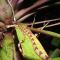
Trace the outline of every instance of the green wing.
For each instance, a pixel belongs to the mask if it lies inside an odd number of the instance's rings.
[[[24,34],[23,30],[23,26],[22,28],[23,24],[21,27],[20,25],[15,27],[19,41],[22,47],[22,52],[23,50],[22,54],[24,57],[25,58],[28,60],[42,60],[36,53],[34,50],[31,40],[31,38],[29,38],[27,34]],[[41,44],[40,44],[36,41],[37,43],[37,45],[40,49]],[[41,48],[43,49],[42,46]],[[40,45],[40,46],[39,47],[39,45]]]

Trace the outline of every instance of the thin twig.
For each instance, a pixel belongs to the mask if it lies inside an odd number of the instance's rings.
[[[21,22],[25,20],[27,18],[36,13],[34,12],[29,14],[28,14],[24,16],[18,20],[17,21],[17,22]]]
[[[54,4],[60,4],[60,1],[59,1]]]
[[[6,25],[6,28],[14,27],[19,26],[15,24],[13,25]]]
[[[43,30],[35,28],[30,28],[31,30],[37,32],[38,33],[42,33],[53,36],[53,37],[57,37],[60,38],[60,34],[58,33],[53,32],[51,31]]]
[[[40,28],[42,30],[51,22],[47,22],[44,26]]]
[[[38,8],[37,11],[39,8],[39,10],[50,7],[51,6],[55,5],[60,4],[60,2],[56,2],[50,5],[46,5]]]
[[[46,2],[48,2],[48,0],[39,0],[31,6],[25,9],[21,9],[20,11],[15,14],[16,19],[19,19],[20,18],[28,12],[29,12],[33,9],[41,5]]]
[[[45,28],[52,27],[58,25],[60,25],[60,23],[57,23],[49,25],[45,24],[48,26],[43,27]],[[13,24],[15,25],[6,25],[7,28],[18,26],[19,25]],[[37,29],[39,29],[43,28],[41,26],[40,28]],[[24,24],[24,23],[23,22],[23,24]],[[27,24],[26,23],[26,25],[27,25]]]
[[[50,5],[46,5],[38,8],[37,10],[39,10],[50,7],[51,6],[58,4],[60,4],[60,2],[56,2]],[[20,16],[21,11],[20,14],[18,11],[18,14],[15,14],[16,19],[18,19]],[[39,4],[40,4],[40,3],[39,2]],[[24,11],[25,11],[25,10],[24,9]],[[23,14],[24,14],[24,13],[23,12]]]
[[[59,23],[57,23],[45,26],[44,28],[47,28],[55,26],[60,25],[60,21]],[[44,27],[39,27],[41,28],[37,28],[40,29]]]
[[[33,22],[31,26],[33,29],[33,26],[35,22],[36,18],[35,20],[36,15],[35,14]]]
[[[14,21],[16,22],[15,16],[14,15],[15,15],[13,7],[10,1],[8,0],[7,0],[11,8],[13,14]],[[12,1],[13,0],[11,0],[11,1]]]
[[[42,30],[37,28],[33,28],[29,27],[29,29],[38,33],[42,33],[50,35],[54,37],[56,37],[60,38],[60,34],[59,33],[51,32],[53,31]],[[8,25],[5,27],[9,28],[10,27],[15,27],[19,25]]]
[[[46,22],[51,22],[60,20],[60,18],[58,18],[56,19],[46,20],[44,21],[36,22],[33,24],[40,24]],[[28,25],[32,25],[32,23],[25,23]]]
[[[59,23],[57,23],[46,26],[46,28],[51,27],[58,25],[60,25],[60,21]]]

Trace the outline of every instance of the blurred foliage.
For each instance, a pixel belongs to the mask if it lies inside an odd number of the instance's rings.
[[[13,40],[12,36],[11,36],[8,34],[6,34],[4,38],[2,43],[2,47],[0,47],[0,60],[14,60],[12,59],[13,57],[13,49],[12,51],[13,47],[13,43],[14,45]]]
[[[14,60],[12,59],[16,60],[16,51],[15,50],[18,50],[18,52],[21,47],[19,49],[18,44],[18,43],[23,41],[24,42],[25,41],[24,45],[23,43],[22,45],[24,52],[22,53],[26,55],[26,57],[24,57],[25,59],[30,60],[40,60],[40,58],[36,55],[34,50],[33,49],[32,44],[30,40],[31,40],[30,37],[26,36],[28,35],[22,35],[24,34],[21,28],[22,27],[21,25],[18,29],[17,26],[14,32],[15,34],[16,32],[16,36],[14,35],[17,39],[15,40],[19,42],[17,43],[16,44],[13,38],[13,35],[9,35],[8,33],[5,35],[1,45],[3,46],[1,47],[0,48],[0,60]],[[54,49],[49,49],[51,48],[45,50],[49,50],[49,52],[47,52],[50,56],[52,59],[53,60],[60,60],[60,32],[59,28],[60,30],[59,26],[58,26],[59,29],[52,27],[53,28],[46,28],[46,30],[51,30],[49,33],[49,31],[45,31],[45,32],[47,35],[50,34],[50,36],[53,36],[52,39],[47,39],[51,37],[46,36],[45,38],[46,38],[46,41],[44,40],[44,42],[42,40],[42,43],[45,45],[42,47],[47,47],[45,46],[50,44],[49,43],[51,44],[49,45],[54,46],[52,48]],[[48,19],[46,20],[58,17],[60,17],[59,13],[60,15],[60,10],[59,12],[60,8],[59,10],[60,6],[60,2],[58,2],[58,5],[54,5],[52,4],[58,0],[52,0],[54,1],[51,0],[47,3],[40,6],[49,5],[50,3],[51,6],[42,10],[43,9],[39,10],[35,10],[36,14],[36,20],[38,21],[41,20],[39,21],[44,20]],[[0,0],[0,8],[1,8],[6,10],[1,10],[0,14],[0,20],[7,20],[9,19],[4,19],[8,17],[9,18],[11,18],[12,12],[11,8],[7,3],[7,2],[5,2],[6,1],[4,0]],[[29,0],[31,1],[25,0],[22,5],[24,6],[20,7],[22,6],[17,6],[18,9],[16,10],[22,9],[20,8],[25,8],[30,7],[28,6],[35,4],[33,3],[37,1],[35,0]],[[34,19],[33,18],[35,15],[34,15],[30,17],[25,21],[29,22],[29,19],[30,21]],[[39,42],[37,43],[37,47],[38,45],[41,50],[41,46],[40,48],[41,45],[38,44]],[[39,38],[44,39],[44,34],[43,36],[42,34],[42,37]],[[48,44],[45,44],[43,43],[47,41]],[[5,3],[3,5],[3,1],[4,1]],[[1,14],[2,11],[4,13]],[[50,41],[48,42],[48,40],[52,40]],[[53,29],[53,32],[50,32],[52,31]],[[27,7],[26,5],[27,3]],[[28,4],[29,3],[31,4]],[[38,25],[37,26],[38,28]],[[17,46],[17,49],[16,48]],[[20,55],[19,56],[20,58]]]

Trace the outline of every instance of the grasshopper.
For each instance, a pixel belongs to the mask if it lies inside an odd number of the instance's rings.
[[[36,37],[35,35],[34,37],[34,35],[26,25],[22,24],[18,24],[15,28],[16,30],[19,42],[19,43],[18,47],[19,45],[19,49],[25,59],[26,58],[28,60],[50,60],[50,59],[43,47]]]

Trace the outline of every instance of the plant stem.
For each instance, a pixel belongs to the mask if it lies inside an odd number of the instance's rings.
[[[42,33],[53,36],[53,37],[57,37],[60,38],[60,34],[50,31],[38,29],[34,28],[30,28],[31,30],[37,32],[38,33]]]

